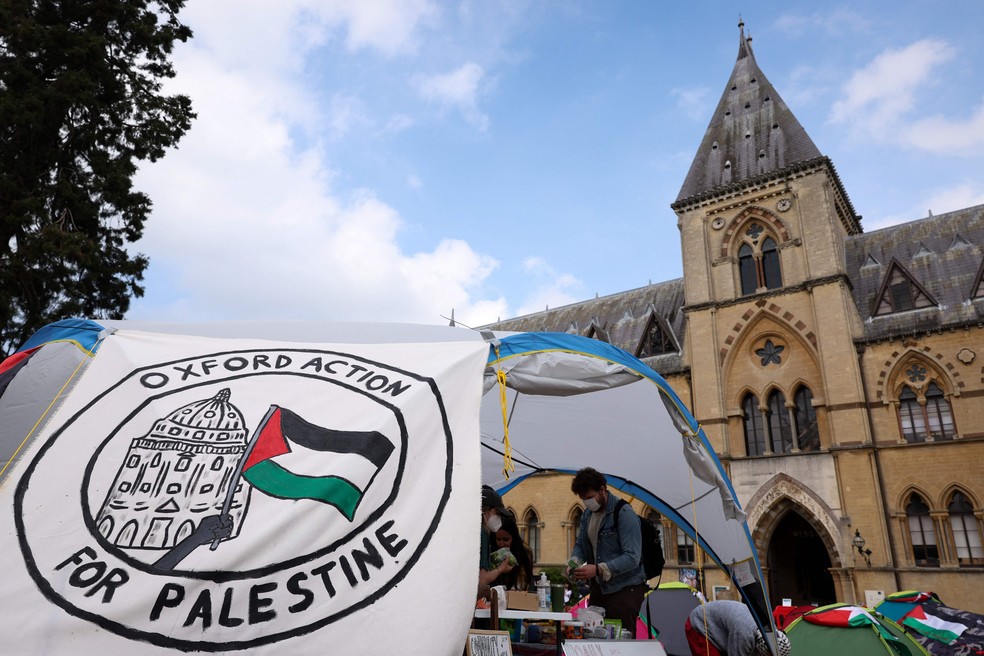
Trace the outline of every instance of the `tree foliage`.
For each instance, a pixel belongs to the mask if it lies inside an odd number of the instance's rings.
[[[188,96],[162,94],[162,83],[175,75],[169,58],[176,42],[188,41],[192,32],[176,18],[185,0],[0,0],[0,355],[7,355],[42,325],[65,317],[122,318],[133,296],[140,297],[147,258],[127,248],[140,238],[152,205],[148,196],[134,189],[131,182],[140,161],[156,161],[186,133],[194,116]]]

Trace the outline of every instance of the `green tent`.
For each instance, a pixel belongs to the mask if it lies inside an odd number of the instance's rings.
[[[832,654],[847,656],[929,656],[928,652],[896,623],[875,611],[845,604],[834,604],[816,609],[796,619],[786,630],[795,656],[828,656]]]
[[[637,637],[647,635],[652,639],[658,639],[668,656],[691,656],[684,629],[691,610],[700,605],[701,601],[696,590],[687,584],[680,582],[667,582],[659,584],[658,588],[647,593],[640,610],[636,631]]]

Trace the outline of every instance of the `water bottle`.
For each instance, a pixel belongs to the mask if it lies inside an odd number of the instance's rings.
[[[550,585],[545,573],[541,573],[540,577],[536,585],[538,605],[539,611],[548,611],[550,608],[550,601],[549,597],[550,593]]]

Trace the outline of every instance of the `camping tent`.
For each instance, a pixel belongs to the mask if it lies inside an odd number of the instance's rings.
[[[697,590],[682,582],[669,582],[661,584],[647,594],[642,604],[636,632],[637,638],[641,635],[648,635],[652,638],[658,638],[668,656],[690,656],[691,653],[685,633],[685,624],[692,610],[701,604]]]
[[[912,633],[913,637],[933,656],[957,656],[968,654],[984,653],[984,615],[952,608],[944,604],[934,592],[902,591],[888,596],[875,608],[900,624]]]
[[[879,613],[858,607],[844,604],[834,604],[811,611],[794,620],[786,630],[794,655],[799,656],[828,656],[833,653],[854,656],[927,656],[926,650],[897,624]]]
[[[926,603],[941,604],[942,602],[935,592],[924,592],[911,590],[894,593],[887,596],[873,608],[880,613],[896,622],[900,622],[904,616],[917,606]]]
[[[493,335],[446,327],[366,324],[276,323],[161,324],[74,320],[47,326],[0,366],[0,541],[6,553],[20,553],[5,581],[0,628],[23,637],[29,653],[92,652],[116,648],[131,653],[165,653],[176,650],[309,653],[333,643],[347,653],[459,653],[470,618],[474,579],[450,574],[475,570],[480,478],[504,492],[524,477],[547,469],[570,471],[589,464],[606,473],[611,486],[642,500],[674,521],[726,570],[767,631],[771,628],[753,545],[732,488],[699,426],[663,379],[631,355],[602,342],[565,334],[531,333]]]

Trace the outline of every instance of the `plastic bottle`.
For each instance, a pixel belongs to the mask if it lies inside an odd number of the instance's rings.
[[[547,611],[550,607],[550,585],[545,572],[541,574],[536,586],[538,605],[538,609],[541,611]]]

